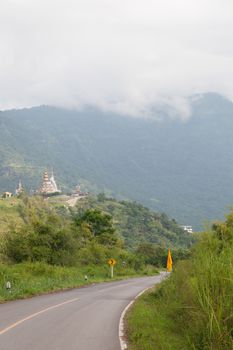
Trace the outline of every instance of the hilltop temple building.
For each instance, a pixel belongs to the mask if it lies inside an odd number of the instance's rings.
[[[58,190],[58,189],[57,185],[55,181],[53,172],[52,171],[52,176],[49,178],[48,172],[46,170],[43,175],[43,181],[38,191],[38,193],[42,194],[43,195],[51,195],[58,194],[62,191]]]
[[[18,186],[15,191],[16,196],[17,196],[24,192],[24,189],[21,181],[20,179]]]

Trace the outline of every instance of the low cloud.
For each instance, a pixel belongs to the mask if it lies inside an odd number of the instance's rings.
[[[0,109],[16,108],[44,104],[73,108],[80,108],[88,103],[103,109],[136,116],[152,117],[155,109],[163,104],[167,105],[171,117],[180,117],[185,120],[190,116],[190,109],[186,97],[196,93],[216,91],[233,100],[233,2],[229,0],[179,0],[175,1],[165,0],[127,0],[123,1],[103,0],[33,0],[3,0],[1,4],[0,23]]]

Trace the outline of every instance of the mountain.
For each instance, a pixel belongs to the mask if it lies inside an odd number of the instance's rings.
[[[39,187],[43,170],[54,168],[56,180],[63,190],[70,190],[79,182],[84,189],[95,193],[104,191],[109,195],[122,199],[136,200],[157,211],[164,212],[173,217],[181,224],[190,224],[199,230],[205,220],[222,219],[227,207],[233,204],[233,190],[232,186],[233,172],[233,103],[216,93],[203,94],[190,97],[191,115],[187,121],[170,117],[170,112],[165,106],[154,111],[155,118],[134,118],[101,111],[91,107],[76,111],[44,106],[27,109],[4,111],[0,112],[0,191],[14,190],[20,178],[28,189]]]

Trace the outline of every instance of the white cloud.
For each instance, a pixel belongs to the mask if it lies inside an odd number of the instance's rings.
[[[183,98],[193,93],[216,91],[233,99],[233,0],[178,0],[174,1],[168,0],[60,0],[1,0],[0,25],[0,109],[46,104],[75,108],[87,104],[93,104],[102,108],[135,115],[147,115],[153,105],[166,101],[186,118],[189,114],[189,108]]]

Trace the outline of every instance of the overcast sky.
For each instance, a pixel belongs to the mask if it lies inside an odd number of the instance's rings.
[[[0,0],[0,109],[4,109],[46,104],[75,108],[87,104],[93,104],[103,108],[133,114],[145,113],[151,106],[159,101],[169,101],[185,111],[187,107],[182,98],[195,93],[214,91],[223,94],[233,100],[233,0],[85,0]]]

